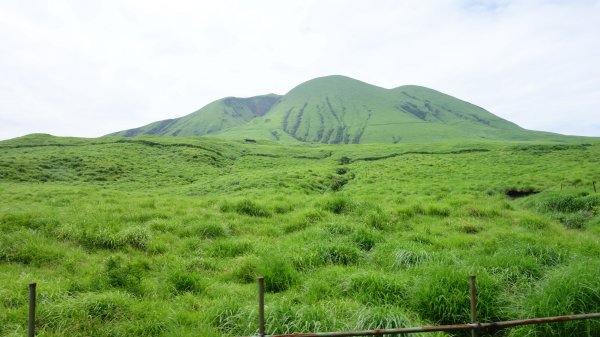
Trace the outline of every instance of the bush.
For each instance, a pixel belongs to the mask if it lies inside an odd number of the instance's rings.
[[[104,274],[107,284],[111,287],[124,289],[133,294],[140,295],[143,293],[142,282],[145,272],[149,267],[145,264],[140,262],[134,263],[126,262],[125,259],[119,256],[111,256],[105,263]]]
[[[351,212],[355,208],[354,204],[351,199],[343,196],[336,196],[328,199],[324,201],[323,206],[324,209],[331,212],[335,214],[342,214]]]
[[[389,218],[383,211],[379,210],[375,210],[375,211],[368,212],[365,216],[365,222],[371,227],[379,230],[383,230],[387,228],[388,227],[390,223],[390,219]]]
[[[520,225],[521,225],[529,229],[544,229],[548,227],[549,223],[549,221],[545,218],[541,216],[537,215],[525,215],[520,221]]]
[[[351,329],[356,330],[392,329],[408,327],[423,326],[424,324],[420,322],[414,317],[398,306],[394,305],[385,305],[383,306],[367,307],[357,311],[354,318],[355,324]],[[409,336],[424,337],[429,337],[444,336],[440,333],[425,333],[423,334],[412,334]],[[385,336],[394,337],[407,336],[404,334],[392,334]]]
[[[360,257],[360,251],[356,248],[347,244],[343,243],[338,243],[320,247],[319,247],[317,252],[320,260],[323,264],[353,265],[357,263]]]
[[[537,284],[528,295],[524,297],[517,310],[512,313],[519,317],[541,317],[600,312],[600,261],[588,259],[551,271],[543,281]],[[577,337],[600,336],[600,321],[596,320],[570,321],[557,324],[545,324],[528,326],[512,329],[509,336],[572,336]]]
[[[338,160],[338,164],[342,165],[346,165],[351,163],[352,161],[349,157],[345,156],[343,156]]]
[[[98,335],[102,334],[100,331],[105,327],[104,334],[108,333],[112,326],[112,322],[130,318],[131,297],[126,293],[118,291],[110,291],[101,293],[85,293],[71,298],[67,298],[63,301],[49,302],[44,305],[40,306],[38,317],[38,324],[46,328],[55,329],[60,331],[60,335],[78,335],[82,331],[86,331],[88,335],[94,333]]]
[[[0,261],[5,262],[14,262],[29,265],[40,266],[57,261],[63,257],[64,253],[58,248],[46,242],[47,240],[34,231],[24,229],[7,234],[0,235]]]
[[[379,242],[383,240],[382,236],[374,231],[367,229],[361,228],[352,234],[352,238],[353,242],[358,246],[358,248],[364,251],[368,251],[372,250],[375,245]]]
[[[232,273],[233,278],[238,281],[244,283],[251,283],[256,282],[257,277],[257,273],[259,261],[255,256],[242,256],[235,261],[235,268]]]
[[[406,299],[407,291],[406,285],[393,276],[388,276],[382,273],[369,272],[351,276],[346,285],[344,291],[346,295],[358,300],[365,304],[379,304],[400,305]]]
[[[232,211],[242,215],[246,215],[256,217],[269,217],[272,215],[270,210],[263,206],[258,204],[253,201],[246,199],[233,203],[228,202],[224,203],[221,207],[221,211],[226,212]]]
[[[257,275],[264,276],[265,284],[265,290],[269,292],[280,292],[288,289],[298,281],[298,273],[288,261],[283,258],[274,256],[268,256],[261,259],[258,266]]]
[[[257,318],[257,314],[241,306],[240,301],[232,299],[227,300],[220,300],[209,307],[209,319],[212,326],[220,330],[223,335],[231,335],[235,336],[250,335],[255,332],[255,327],[251,326],[248,326],[247,322],[255,322]]]
[[[541,211],[552,212],[571,213],[581,211],[591,211],[594,206],[600,205],[600,196],[594,195],[588,195],[585,193],[571,194],[573,193],[566,194],[555,192],[542,199],[538,202],[537,206]]]
[[[172,293],[176,294],[180,294],[188,292],[196,294],[202,292],[204,288],[198,275],[185,271],[177,270],[169,274],[168,279]]]
[[[463,268],[457,268],[457,266],[430,266],[421,270],[420,278],[416,282],[410,297],[410,305],[415,310],[425,319],[440,324],[456,324],[470,321],[469,278],[469,271]],[[477,276],[478,298],[478,316],[481,322],[502,320],[499,298],[500,287],[499,282],[483,271],[478,271]]]
[[[446,206],[437,205],[429,204],[425,210],[425,214],[432,216],[444,217],[448,217],[451,213],[451,209]]]
[[[558,215],[557,217],[564,226],[570,229],[580,229],[584,228],[586,223],[591,216],[591,214],[587,212],[581,211],[577,211],[579,212]]]
[[[403,269],[413,267],[417,265],[421,264],[432,259],[431,255],[423,249],[412,246],[398,249],[394,252],[394,259],[393,266],[397,269]]]
[[[253,250],[253,246],[251,242],[243,240],[227,240],[223,241],[219,241],[211,246],[210,255],[217,257],[234,257],[238,256],[243,255]]]
[[[147,246],[151,236],[151,234],[149,230],[145,228],[137,226],[133,226],[135,227],[130,227],[119,233],[123,238],[123,241],[133,247],[139,249],[145,249]]]
[[[218,238],[227,236],[228,229],[222,224],[210,223],[195,223],[183,228],[179,232],[180,235],[185,237],[194,236],[202,238],[209,239]]]
[[[335,175],[336,176],[332,175],[328,177],[328,184],[330,189],[335,192],[339,191],[349,182],[349,178],[347,176]]]

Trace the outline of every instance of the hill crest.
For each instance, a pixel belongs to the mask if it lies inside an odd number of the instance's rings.
[[[478,106],[432,89],[416,85],[405,85],[387,89],[341,75],[330,75],[309,80],[296,86],[283,96],[272,94],[244,98],[228,97],[215,101],[192,113],[183,117],[155,122],[138,128],[112,133],[117,136],[158,135],[183,136],[201,136],[208,135],[229,139],[260,139],[284,142],[312,142],[329,144],[423,142],[453,140],[478,140],[483,139],[506,140],[532,140],[558,136],[553,134],[526,130],[511,122],[503,119]]]

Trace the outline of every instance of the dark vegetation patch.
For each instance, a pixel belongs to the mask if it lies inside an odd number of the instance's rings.
[[[235,212],[242,215],[246,215],[256,217],[270,217],[272,214],[272,210],[260,204],[248,199],[244,199],[239,201],[233,202],[224,202],[220,208],[222,212]]]
[[[338,161],[338,164],[341,165],[346,165],[351,163],[352,162],[352,158],[351,160],[350,158],[346,156],[342,156]]]
[[[394,153],[386,155],[380,156],[367,157],[357,158],[353,161],[373,161],[387,159],[400,156],[407,155],[417,154],[418,155],[441,155],[462,154],[482,152],[489,152],[489,149],[481,148],[474,148],[472,149],[465,149],[450,151],[409,151],[398,153]]]
[[[349,171],[348,168],[342,167],[344,168],[340,168],[336,169],[336,174],[340,175],[344,175],[345,174]]]
[[[531,188],[525,188],[521,189],[517,188],[513,188],[509,189],[505,192],[506,196],[512,199],[520,198],[539,193],[541,191]]]
[[[354,202],[350,198],[343,196],[334,196],[336,197],[331,197],[325,200],[322,206],[325,210],[329,211],[335,214],[341,214],[348,213],[354,210],[356,206]]]
[[[522,145],[518,145],[511,147],[512,151],[521,152],[527,152],[533,154],[542,154],[549,153],[557,151],[576,150],[585,150],[591,146],[591,144],[540,144]]]
[[[224,99],[224,104],[227,106],[232,107],[236,109],[245,108],[249,109],[255,117],[265,115],[275,104],[279,102],[281,96],[273,95],[266,95],[264,96],[260,96],[245,98],[229,97]]]
[[[425,121],[427,116],[427,112],[420,109],[414,104],[410,103],[406,102],[408,103],[401,104],[398,108],[407,112],[424,121]]]
[[[220,151],[207,147],[194,144],[184,143],[159,143],[144,139],[120,139],[115,142],[118,143],[135,143],[153,147],[167,147],[165,148],[174,147],[180,147],[200,149],[209,152],[213,153],[218,156],[223,157],[223,155]]]

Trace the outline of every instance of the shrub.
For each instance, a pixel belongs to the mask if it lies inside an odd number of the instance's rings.
[[[587,212],[583,211],[579,211],[574,213],[561,214],[556,217],[561,221],[564,226],[570,229],[580,229],[584,228],[587,221],[591,216],[591,214]]]
[[[555,266],[564,262],[569,258],[568,252],[561,248],[557,247],[547,246],[543,246],[535,244],[530,244],[525,247],[525,254],[534,258],[535,258],[538,263],[544,266],[551,267]]]
[[[76,229],[72,228],[70,233],[64,233],[63,235],[67,237],[73,238],[88,248],[119,249],[125,247],[126,243],[123,236],[112,230],[106,228],[96,227],[97,228]]]
[[[421,326],[424,325],[402,308],[394,305],[383,305],[385,306],[366,307],[356,312],[354,319],[354,323],[353,330],[393,329],[397,328]],[[442,336],[442,334],[434,333],[415,334],[410,336],[425,337],[431,337]],[[404,334],[392,334],[385,336],[394,337],[407,336]]]
[[[0,235],[0,261],[7,262],[14,262],[29,265],[39,266],[54,262],[62,258],[64,254],[60,249],[50,244],[46,243],[47,240],[34,231],[25,229],[6,234]]]
[[[344,222],[335,221],[330,223],[329,223],[325,226],[325,230],[330,233],[336,235],[346,235],[352,233],[354,230],[354,228]]]
[[[482,218],[487,217],[495,217],[500,215],[500,212],[496,209],[488,207],[479,207],[471,205],[465,207],[465,212],[466,210],[467,215],[474,217],[478,217]]]
[[[526,254],[519,250],[503,249],[492,255],[477,260],[478,265],[485,267],[491,274],[504,280],[511,284],[524,281],[529,282],[536,280],[542,275],[542,270],[541,266],[535,258]]]
[[[520,221],[520,225],[530,229],[544,229],[548,227],[549,223],[549,221],[545,218],[541,216],[537,215],[525,215]]]
[[[457,268],[457,266],[429,266],[420,270],[422,274],[416,282],[410,297],[410,305],[415,310],[425,319],[441,324],[455,324],[470,321],[469,280],[469,271],[463,268]],[[499,300],[498,298],[500,289],[498,281],[491,277],[483,271],[478,271],[477,276],[478,298],[478,316],[481,321],[495,321],[501,319]]]
[[[414,246],[409,246],[409,247],[398,249],[394,252],[394,259],[393,266],[397,269],[401,269],[413,267],[417,265],[421,264],[432,259],[431,255],[423,249],[418,248]]]
[[[246,215],[256,217],[269,217],[272,215],[269,209],[253,201],[246,199],[233,203],[227,202],[221,206],[221,211],[226,212],[232,211],[242,215]]]
[[[336,169],[336,174],[340,175],[344,175],[345,174],[349,171],[348,168],[347,168],[343,167],[345,168],[340,168]]]
[[[350,245],[343,243],[336,243],[318,248],[318,254],[320,261],[324,264],[353,265],[357,263],[360,257],[360,253],[358,249]]]
[[[541,211],[554,212],[571,213],[581,211],[591,211],[594,206],[600,205],[600,196],[594,195],[586,195],[586,193],[571,194],[573,193],[566,194],[555,192],[547,196],[539,201],[537,206]]]
[[[255,256],[242,256],[235,261],[235,268],[232,273],[233,278],[238,281],[244,283],[251,283],[256,281],[257,277],[257,273],[259,261]]]
[[[379,304],[400,305],[406,299],[407,291],[406,285],[399,281],[397,277],[386,275],[382,273],[368,272],[351,276],[344,288],[344,293],[349,296],[360,301],[365,304]]]
[[[523,298],[518,308],[513,314],[519,317],[537,317],[556,316],[570,314],[578,314],[600,312],[600,261],[587,259],[551,271],[544,280],[536,285],[528,295]],[[557,324],[544,324],[523,327],[511,330],[509,336],[600,336],[600,321],[596,320],[570,321]]]
[[[135,227],[130,227],[119,233],[122,237],[124,243],[128,244],[133,247],[139,249],[145,249],[147,246],[151,236],[151,234],[149,230],[145,228],[137,226],[133,226]]]
[[[179,234],[185,237],[194,236],[202,238],[209,239],[224,237],[228,235],[228,230],[223,224],[209,223],[195,223],[183,228],[179,232]]]
[[[346,165],[351,163],[352,161],[349,157],[345,156],[343,156],[338,160],[338,164],[342,165]]]
[[[234,257],[242,255],[253,250],[253,246],[251,242],[243,240],[227,240],[223,241],[219,241],[212,245],[210,252],[212,256],[219,257]]]
[[[442,217],[448,217],[451,213],[451,209],[446,206],[437,205],[429,204],[425,210],[426,215]]]
[[[176,294],[180,294],[188,292],[193,293],[201,293],[204,289],[200,277],[196,274],[185,271],[180,270],[176,270],[169,274],[168,279],[172,293]]]
[[[126,293],[119,291],[110,291],[99,293],[84,293],[80,295],[60,301],[49,302],[39,307],[38,324],[46,329],[56,329],[60,335],[79,335],[81,331],[85,331],[89,334],[109,334],[113,327],[112,323],[126,319],[131,319],[131,297]]]
[[[352,234],[352,241],[357,245],[359,249],[366,251],[370,251],[377,243],[383,240],[382,236],[374,231],[365,228],[361,228]]]
[[[349,182],[349,178],[346,177],[348,176],[334,175],[336,176],[332,175],[328,177],[328,184],[330,189],[335,192],[339,191]]]
[[[271,256],[261,258],[258,267],[257,274],[264,276],[265,282],[265,290],[269,292],[280,292],[288,289],[297,282],[298,278],[297,272],[289,262],[281,257]]]
[[[142,286],[142,280],[146,271],[149,267],[143,263],[134,263],[126,262],[121,256],[112,256],[105,262],[104,275],[107,283],[110,287],[121,288],[133,294],[141,295],[143,291]]]
[[[341,328],[337,324],[335,318],[332,317],[332,308],[317,304],[309,305],[300,304],[294,301],[286,300],[279,300],[273,307],[266,318],[265,326],[267,331],[274,334],[292,334],[296,333],[302,335],[301,332],[314,331],[330,331]]]
[[[328,199],[324,201],[323,206],[324,209],[331,212],[335,214],[342,214],[351,212],[355,208],[354,204],[350,198],[342,196],[336,196]]]
[[[385,229],[389,226],[390,222],[389,218],[383,211],[379,210],[375,210],[375,211],[368,212],[365,217],[365,221],[370,227],[381,230]]]

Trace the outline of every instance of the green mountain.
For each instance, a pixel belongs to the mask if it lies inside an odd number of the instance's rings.
[[[143,134],[152,135],[193,136],[211,135],[231,139],[241,139],[245,138],[299,142],[310,142],[334,144],[421,142],[445,140],[549,140],[563,137],[555,134],[526,130],[477,106],[429,88],[410,85],[386,89],[346,77],[337,75],[318,78],[302,83],[283,96],[273,94],[248,98],[238,98],[230,97],[218,100],[184,117],[156,122],[139,128],[118,132],[111,135],[134,136]]]
[[[200,109],[184,117],[159,121],[137,128],[114,133],[114,135],[128,136],[134,136],[144,134],[156,135],[183,136],[199,136],[213,134],[236,126],[243,125],[251,120],[268,112],[274,104],[278,102],[280,96],[273,94],[259,96],[248,98],[241,98],[229,97],[221,99],[211,103]]]

